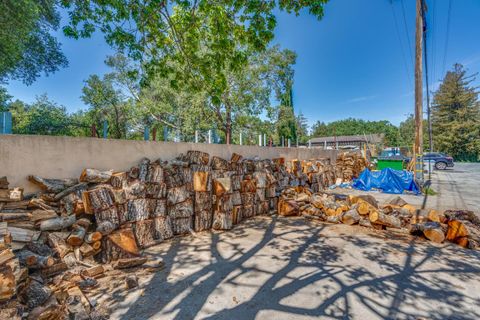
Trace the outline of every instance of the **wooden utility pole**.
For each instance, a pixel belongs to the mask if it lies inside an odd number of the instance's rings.
[[[422,154],[423,148],[423,106],[423,97],[422,56],[423,28],[422,0],[416,0],[416,34],[415,41],[416,39],[415,62],[415,140],[414,151],[416,155]]]
[[[416,42],[415,57],[415,134],[414,155],[415,159],[423,154],[423,89],[422,66],[422,53],[423,31],[423,7],[422,0],[416,0],[416,34],[415,38]],[[418,163],[415,169],[415,173],[424,168],[418,168]]]

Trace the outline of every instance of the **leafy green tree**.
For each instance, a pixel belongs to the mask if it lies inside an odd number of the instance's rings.
[[[5,87],[0,87],[0,112],[4,111],[8,111],[9,104],[12,97],[13,96],[9,95]]]
[[[461,160],[477,161],[480,157],[480,104],[478,101],[478,89],[471,84],[475,81],[476,74],[472,75],[467,75],[467,71],[461,64],[455,64],[452,70],[447,73],[433,99],[432,120],[434,139],[434,147],[439,151],[445,152],[451,155],[456,159]]]
[[[126,53],[134,59],[141,62],[148,75],[174,73],[172,84],[177,86],[181,80],[191,80],[191,84],[195,87],[211,84],[207,90],[214,99],[219,99],[226,89],[228,77],[222,72],[226,67],[235,69],[244,64],[251,51],[265,50],[273,38],[276,21],[275,12],[276,8],[285,11],[299,14],[302,9],[307,8],[309,12],[319,18],[323,17],[323,6],[329,0],[303,1],[263,1],[225,0],[217,1],[201,0],[195,1],[173,0],[166,1],[120,0],[61,0],[62,5],[69,11],[70,24],[64,28],[65,35],[75,38],[90,37],[97,28],[104,33],[107,41],[111,46]],[[172,63],[178,64],[180,69],[172,68]]]
[[[329,136],[352,135],[375,134],[384,134],[385,136],[384,142],[386,146],[399,146],[400,140],[400,134],[398,128],[386,120],[376,121],[366,121],[361,119],[347,118],[347,119],[335,121],[327,124],[318,121],[313,127],[312,137]]]
[[[86,80],[84,88],[82,90],[82,100],[92,108],[89,111],[89,116],[97,128],[101,127],[104,120],[107,120],[111,130],[109,130],[111,136],[118,139],[125,138],[127,137],[128,124],[131,114],[132,107],[129,101],[124,96],[120,90],[115,88],[110,78],[106,76],[102,79],[96,75],[92,75]]]
[[[399,126],[399,146],[409,147],[410,150],[413,150],[413,146],[415,137],[415,122],[414,115],[410,114],[407,119],[401,122]],[[427,120],[423,120],[423,146],[429,146],[428,128],[428,124]],[[426,153],[429,150],[424,149]]]
[[[309,138],[308,125],[308,121],[306,117],[301,112],[297,115],[296,120],[296,125],[297,131],[298,141],[300,144],[304,144],[308,142]]]
[[[0,32],[0,82],[10,79],[18,79],[27,84],[31,84],[41,73],[50,74],[67,65],[67,60],[60,49],[60,44],[51,33],[58,28],[60,19],[56,6],[57,0],[44,0],[40,1],[30,0],[2,0],[0,3],[0,25],[2,30]]]
[[[278,142],[279,146],[282,142],[283,138],[286,146],[289,138],[292,144],[296,143],[297,133],[297,120],[294,113],[293,100],[293,74],[291,78],[287,80],[286,88],[284,93],[280,94],[280,100],[281,104],[278,109],[278,113],[276,121],[276,127],[278,138]]]
[[[14,101],[9,105],[9,109],[12,113],[13,123],[13,133],[18,134],[52,135],[72,135],[71,128],[71,122],[65,107],[59,105],[49,99],[45,94],[36,98],[36,101],[30,105],[28,105],[18,100]]]

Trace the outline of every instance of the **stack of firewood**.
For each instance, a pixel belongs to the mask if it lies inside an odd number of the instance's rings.
[[[278,213],[284,216],[300,215],[332,223],[341,223],[351,225],[355,224],[376,229],[388,229],[393,231],[417,235],[421,235],[434,242],[441,243],[446,239],[467,248],[480,249],[480,221],[472,211],[446,211],[442,214],[436,210],[421,210],[405,202],[402,198],[398,197],[383,206],[379,205],[375,198],[370,195],[352,196],[333,195],[325,193],[314,193],[306,187],[290,187],[283,190],[279,200]]]
[[[345,152],[347,153],[342,153],[337,156],[336,164],[335,168],[336,172],[336,177],[340,178],[344,181],[350,181],[354,178],[358,178],[358,177],[363,170],[368,167],[368,163],[366,159],[359,154],[354,152]]]

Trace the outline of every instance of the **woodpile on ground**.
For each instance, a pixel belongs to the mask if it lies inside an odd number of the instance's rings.
[[[108,315],[88,296],[98,285],[98,280],[113,270],[122,278],[127,289],[138,286],[138,278],[128,272],[128,268],[142,267],[148,260],[141,255],[141,250],[179,235],[211,230],[228,230],[245,219],[276,212],[284,216],[300,215],[332,223],[357,224],[378,229],[392,229],[407,233],[420,234],[435,242],[451,241],[468,248],[478,248],[480,243],[480,223],[473,213],[465,211],[449,211],[442,213],[431,210],[418,210],[399,198],[381,207],[372,196],[336,196],[321,192],[336,182],[337,174],[344,180],[357,176],[367,164],[354,153],[341,156],[334,167],[328,159],[299,160],[271,159],[245,159],[236,153],[228,160],[198,151],[190,151],[170,161],[142,159],[139,164],[124,172],[104,171],[91,168],[84,169],[78,179],[53,179],[32,175],[27,178],[42,189],[38,193],[25,195],[22,188],[9,188],[7,177],[0,177],[0,318],[55,319],[104,319]]]
[[[358,153],[350,152],[345,152],[347,153],[342,153],[337,156],[336,164],[335,168],[336,172],[336,177],[345,181],[350,181],[354,178],[357,178],[364,169],[369,167],[368,161],[362,156]]]
[[[10,188],[6,177],[0,178],[0,302],[4,307],[0,315],[14,318],[19,314],[25,318],[89,318],[96,312],[94,304],[89,301],[85,289],[96,285],[96,278],[101,277],[112,265],[121,269],[142,265],[147,260],[141,256],[141,250],[178,235],[214,229],[227,230],[243,220],[258,215],[269,214],[277,210],[279,194],[287,187],[296,186],[320,190],[335,182],[335,171],[328,159],[301,161],[246,159],[235,153],[227,160],[198,151],[190,151],[170,161],[142,159],[138,165],[125,172],[103,171],[92,168],[85,168],[77,179],[53,179],[32,175],[27,178],[43,191],[25,196],[22,188]],[[136,278],[125,278],[127,288],[135,287]]]
[[[395,198],[387,204],[380,206],[374,197],[369,195],[348,196],[324,193],[313,193],[309,188],[297,186],[284,189],[279,199],[278,214],[285,216],[299,215],[332,223],[341,223],[351,225],[355,224],[376,229],[384,229],[409,234],[423,236],[433,242],[441,243],[447,240],[458,244],[466,248],[475,249],[480,249],[480,219],[471,211],[456,211],[448,210],[442,213],[435,210],[421,210],[407,203],[400,197]]]

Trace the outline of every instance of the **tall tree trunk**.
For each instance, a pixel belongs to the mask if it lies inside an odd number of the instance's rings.
[[[226,105],[226,116],[225,131],[226,143],[228,146],[231,142],[232,124],[231,114],[231,110],[230,106]]]

